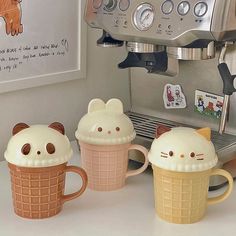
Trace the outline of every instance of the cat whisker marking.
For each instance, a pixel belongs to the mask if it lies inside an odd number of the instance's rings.
[[[168,158],[168,156],[165,156],[161,155],[161,157],[166,158]]]
[[[203,156],[205,154],[198,154],[195,156]]]
[[[160,153],[167,156],[169,154],[162,152]]]

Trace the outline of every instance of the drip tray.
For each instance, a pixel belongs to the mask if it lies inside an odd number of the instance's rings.
[[[130,118],[133,123],[134,128],[137,134],[136,138],[135,143],[142,145],[149,149],[153,140],[155,137],[156,128],[161,125],[171,128],[181,126],[187,127],[187,125],[166,120],[161,119],[154,117],[132,112],[128,112],[126,113]],[[217,131],[212,131],[212,141],[214,144],[219,160],[217,167],[224,168],[224,164],[227,167],[226,163],[233,160],[236,156],[236,136],[227,134],[220,135]],[[216,177],[211,179],[210,184],[212,187],[212,189],[217,188],[217,186],[222,186],[225,182],[224,178],[220,177]],[[131,155],[131,159],[138,161],[142,161],[142,156],[139,156],[138,153],[133,152]],[[231,171],[229,170],[234,177],[236,176],[236,165],[233,169],[231,165]],[[194,127],[190,126],[193,128],[198,128]]]

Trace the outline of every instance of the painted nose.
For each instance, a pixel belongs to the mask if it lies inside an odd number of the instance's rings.
[[[108,134],[111,134],[111,131],[108,131]]]
[[[40,155],[42,153],[39,151],[37,151],[37,154]]]
[[[185,157],[184,154],[181,154],[180,157],[183,158]]]

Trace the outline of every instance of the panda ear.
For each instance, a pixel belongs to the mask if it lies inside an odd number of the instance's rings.
[[[65,135],[65,129],[63,125],[64,124],[62,124],[58,122],[55,122],[51,124],[47,127],[49,127],[53,129],[64,135]]]
[[[103,101],[100,99],[95,99],[91,100],[88,106],[88,113],[91,113],[96,111],[103,110],[105,109],[105,105],[104,101]]]
[[[12,135],[14,136],[15,135],[21,131],[25,129],[31,127],[24,123],[19,123],[15,125],[12,131]]]
[[[114,99],[110,99],[106,104],[106,109],[112,111],[117,112],[123,114],[123,106],[122,102],[118,99],[112,98]]]

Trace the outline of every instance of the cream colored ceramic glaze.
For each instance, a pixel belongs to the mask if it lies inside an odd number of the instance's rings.
[[[105,104],[102,100],[98,99],[93,99],[89,104],[88,109],[88,113],[79,121],[78,128],[75,134],[77,139],[86,143],[98,145],[112,145],[128,143],[134,139],[136,135],[133,125],[130,119],[123,112],[123,105],[121,101],[117,99],[111,99]]]
[[[73,153],[70,143],[66,135],[64,135],[57,131],[45,125],[35,125],[21,131],[12,137],[9,142],[7,148],[4,155],[6,160],[10,163],[23,167],[47,167],[62,164],[68,161],[71,157]],[[21,150],[24,144],[28,143],[31,145],[31,149],[28,155],[24,155]],[[46,145],[51,142],[55,147],[55,153],[49,154],[46,149]],[[40,154],[36,153],[40,152]]]
[[[180,127],[178,128],[174,128],[170,131],[163,134],[157,139],[154,140],[150,151],[148,156],[150,162],[154,165],[167,170],[182,172],[190,172],[203,171],[211,168],[215,166],[218,160],[213,143],[207,140],[207,138],[200,134],[196,130],[189,128],[184,128]],[[191,157],[191,153],[195,153],[195,157]],[[173,156],[169,156],[171,151],[173,152]]]

